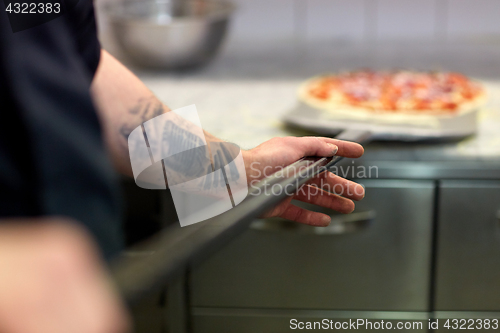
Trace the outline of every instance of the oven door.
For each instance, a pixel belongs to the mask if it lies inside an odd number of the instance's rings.
[[[435,186],[432,181],[363,180],[366,190],[366,197],[357,204],[353,214],[340,217],[330,210],[335,226],[328,228],[303,227],[278,221],[268,222],[257,221],[244,233],[192,271],[190,285],[190,294],[196,332],[209,332],[215,320],[223,326],[224,321],[234,321],[234,317],[225,315],[237,308],[239,317],[244,312],[259,309],[258,313],[270,316],[274,310],[340,310],[361,311],[366,315],[365,311],[389,311],[424,312],[430,310],[430,293],[432,225]],[[240,332],[244,331],[244,320],[239,320],[242,325]],[[207,327],[201,323],[211,323]],[[261,327],[260,332],[268,332]]]

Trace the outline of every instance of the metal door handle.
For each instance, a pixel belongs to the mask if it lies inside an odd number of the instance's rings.
[[[290,221],[278,219],[257,220],[250,225],[250,229],[262,231],[289,231],[301,233],[321,235],[337,235],[356,232],[363,230],[370,226],[376,216],[375,210],[369,210],[371,211],[353,213],[346,215],[336,215],[332,216],[332,220],[329,226],[325,227],[313,227]]]

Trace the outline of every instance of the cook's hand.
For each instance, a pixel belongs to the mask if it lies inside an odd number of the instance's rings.
[[[337,155],[352,158],[362,157],[364,151],[363,147],[356,143],[320,137],[286,137],[284,138],[274,138],[251,150],[243,152],[248,180],[250,184],[270,175],[305,156],[322,156],[326,157]],[[360,185],[342,178],[330,172],[324,172],[303,186],[297,192],[270,211],[262,217],[280,217],[302,223],[317,226],[325,226],[329,224],[331,219],[328,215],[299,208],[290,202],[294,199],[332,209],[342,213],[351,213],[354,209],[354,200],[361,200],[364,196],[364,188]]]
[[[1,221],[0,230],[0,333],[122,333],[128,330],[128,318],[125,311],[111,287],[109,279],[89,238],[73,223],[59,219],[29,219],[23,220]]]

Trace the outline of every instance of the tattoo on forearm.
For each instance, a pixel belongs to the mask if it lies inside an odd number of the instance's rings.
[[[164,106],[156,97],[152,96],[153,97],[144,98],[140,98],[136,106],[132,108],[129,112],[131,115],[135,115],[139,118],[141,123],[153,118],[165,112]]]
[[[165,122],[161,131],[156,132],[160,137],[149,137],[144,130],[145,139],[150,151],[161,151],[161,156],[165,156],[162,163],[169,186],[180,184],[206,176],[204,182],[197,185],[206,190],[227,186],[226,181],[239,179],[240,175],[232,164],[228,172],[223,171],[228,180],[223,178],[220,172],[212,172],[223,168],[236,158],[240,152],[239,147],[230,143],[217,141],[204,143],[207,139],[198,135],[201,129],[180,116],[172,115]],[[131,132],[145,122],[162,114],[167,110],[159,100],[155,98],[140,99],[136,106],[130,110],[119,131],[124,147],[128,152],[128,138]]]
[[[125,149],[127,149],[127,141],[128,137],[133,130],[144,122],[164,113],[167,109],[165,107],[156,97],[152,96],[139,99],[136,105],[129,110],[127,115],[124,118],[123,124],[121,124],[119,128],[119,132],[120,136],[124,138],[122,141]]]

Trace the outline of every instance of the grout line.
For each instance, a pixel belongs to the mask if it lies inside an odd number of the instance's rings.
[[[307,40],[307,13],[309,2],[308,0],[293,0],[292,4],[293,8],[293,39],[296,59],[302,59],[305,51],[304,44]]]
[[[293,34],[296,41],[302,42],[305,37],[306,33],[307,25],[306,21],[307,19],[307,10],[308,4],[307,6],[308,0],[295,0],[292,2],[293,10],[293,18],[294,22],[293,27]]]
[[[373,67],[377,62],[377,55],[376,48],[373,47],[377,41],[378,37],[378,4],[378,0],[364,0],[363,7],[363,25],[364,23],[363,32],[362,53],[362,57],[365,63],[370,63]]]
[[[448,32],[449,10],[449,0],[435,0],[435,11],[434,15],[435,15],[434,21],[435,27],[434,26],[435,40],[438,41],[446,41],[448,38]]]
[[[363,18],[364,24],[364,38],[365,42],[372,42],[378,40],[378,0],[364,0],[364,20]]]

